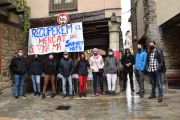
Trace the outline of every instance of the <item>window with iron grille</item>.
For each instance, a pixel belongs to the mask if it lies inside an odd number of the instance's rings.
[[[50,0],[50,11],[48,12],[56,12],[71,11],[76,11],[77,9],[77,0]]]

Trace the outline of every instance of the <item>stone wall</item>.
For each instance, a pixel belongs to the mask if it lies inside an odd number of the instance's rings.
[[[12,71],[9,68],[10,63],[13,57],[15,57],[17,53],[18,49],[23,49],[24,53],[23,53],[25,58],[27,58],[27,42],[24,42],[22,38],[23,38],[22,30],[18,28],[13,27],[6,24],[0,23],[0,25],[1,33],[0,31],[1,36],[0,40],[1,44],[1,66],[0,83],[0,100],[2,97],[11,96],[13,95],[13,91],[14,79]],[[27,74],[25,78],[24,90],[26,90],[27,86],[27,79],[26,81],[27,77],[28,79]]]

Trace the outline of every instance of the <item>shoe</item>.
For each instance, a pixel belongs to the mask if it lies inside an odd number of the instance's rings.
[[[37,94],[36,90],[34,93],[34,96],[38,95]]]
[[[140,97],[143,98],[143,94],[139,94]]]
[[[124,89],[123,87],[122,91],[126,91],[125,87]]]
[[[69,95],[72,100],[73,96],[73,95],[71,94]]]
[[[162,97],[159,97],[158,100],[158,102],[162,102]]]
[[[135,93],[138,94],[139,94],[139,92]],[[143,93],[144,95],[144,92]]]
[[[39,91],[38,94],[39,97],[41,95]]]
[[[82,93],[79,93],[79,97],[81,98],[82,97]]]
[[[113,91],[112,94],[114,96],[116,96],[115,91]]]
[[[18,96],[15,96],[15,99],[18,99]]]
[[[156,96],[155,95],[151,95],[147,98],[150,99],[156,98]]]
[[[111,96],[111,91],[109,91],[108,94],[108,96]]]
[[[43,94],[42,92],[42,99],[44,99],[46,97],[44,92]]]
[[[54,98],[55,97],[55,93],[52,93],[51,98]]]
[[[101,92],[102,95],[106,95],[106,93],[105,92]]]
[[[65,98],[66,96],[67,95],[62,95],[62,98]]]
[[[20,94],[20,97],[26,98],[27,97],[23,94]]]
[[[85,93],[84,91],[83,96],[86,97],[86,92]]]
[[[131,91],[134,92],[136,91],[132,88]]]
[[[97,93],[94,94],[97,96],[99,96],[99,94]]]

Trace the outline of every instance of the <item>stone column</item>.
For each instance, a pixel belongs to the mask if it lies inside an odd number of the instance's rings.
[[[116,22],[111,22],[109,19],[108,23],[109,29],[109,37],[110,35],[109,42],[109,48],[113,49],[114,53],[114,54],[118,59],[119,61],[119,37],[120,27],[121,23],[119,22],[120,23]],[[119,76],[117,79],[116,86],[116,91],[114,92],[119,93],[120,93]]]

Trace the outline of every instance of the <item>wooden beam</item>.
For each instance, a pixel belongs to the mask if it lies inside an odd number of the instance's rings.
[[[11,3],[2,3],[4,4],[0,4],[0,7],[6,7],[11,5]]]
[[[83,27],[83,30],[96,30],[96,26],[90,26],[88,27]]]
[[[8,9],[8,12],[16,12],[16,8],[10,8],[12,9]]]

